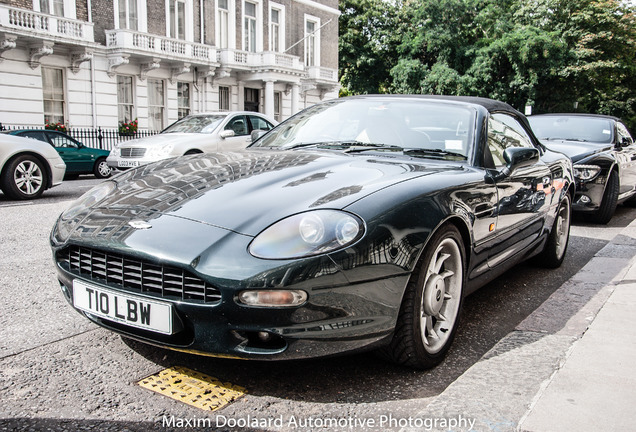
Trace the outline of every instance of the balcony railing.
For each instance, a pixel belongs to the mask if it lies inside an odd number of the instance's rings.
[[[60,37],[79,42],[94,42],[94,35],[93,24],[88,22],[55,16],[27,10],[12,7],[5,5],[0,5],[0,25],[5,28],[19,30],[26,33],[31,33],[35,34],[39,37]]]
[[[217,51],[217,62],[226,67],[250,69],[254,68],[281,69],[300,73],[304,73],[304,67],[299,58],[296,56],[274,52],[249,52],[245,51],[224,49]]]
[[[316,66],[312,66],[307,68],[307,73],[309,78],[314,79],[321,81],[326,81],[337,82],[337,70],[335,69],[328,68]]]
[[[116,48],[134,51],[140,54],[152,55],[162,57],[166,56],[168,57],[190,62],[208,64],[216,61],[216,48],[208,45],[201,44],[128,30],[120,29],[106,31],[106,42],[107,48]]]

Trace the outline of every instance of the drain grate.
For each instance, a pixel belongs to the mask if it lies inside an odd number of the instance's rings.
[[[229,383],[224,383],[215,378],[181,366],[175,366],[161,371],[138,382],[140,386],[192,406],[209,411],[213,411],[223,407],[243,396],[247,393],[246,389]]]

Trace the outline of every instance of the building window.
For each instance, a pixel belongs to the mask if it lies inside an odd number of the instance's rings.
[[[161,80],[148,79],[148,109],[149,129],[157,131],[163,130],[164,126],[165,97],[164,86],[164,82]]]
[[[133,77],[129,76],[125,76],[117,75],[117,90],[118,112],[118,118],[119,122],[130,122],[136,118],[135,113],[133,87]]]
[[[179,119],[186,116],[190,114],[191,107],[190,96],[190,83],[179,82],[177,83],[178,103],[178,117]]]
[[[245,51],[256,52],[257,18],[257,4],[249,2],[244,2],[244,46],[243,48]]]
[[[40,12],[57,16],[64,17],[64,0],[39,0],[39,4]]]
[[[219,89],[219,109],[223,111],[229,111],[230,107],[230,88],[228,87],[220,86]]]
[[[278,52],[282,52],[284,49],[284,10],[281,5],[280,8],[278,5],[275,7],[270,7],[270,26],[269,37],[270,51]]]
[[[122,29],[139,30],[138,15],[137,0],[118,0],[118,4],[119,28]]]
[[[280,122],[281,120],[282,93],[280,92],[275,92],[274,95],[274,116],[276,120]]]
[[[319,35],[320,22],[318,18],[305,16],[305,66],[311,67],[312,66],[316,66],[320,64],[319,58],[320,42],[320,33]]]
[[[229,48],[229,14],[230,16],[228,1],[230,0],[218,0],[217,18],[218,24],[218,48],[225,49]]]
[[[44,119],[45,123],[65,123],[65,118],[64,109],[65,105],[64,96],[64,77],[62,69],[46,68],[42,66],[42,83],[43,91],[44,113]]]
[[[169,37],[172,38],[184,40],[186,39],[186,5],[185,1],[179,0],[169,0]]]

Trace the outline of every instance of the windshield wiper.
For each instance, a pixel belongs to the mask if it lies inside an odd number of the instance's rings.
[[[348,153],[353,152],[358,152],[379,149],[383,149],[402,150],[402,148],[398,146],[378,143],[369,143],[352,140],[354,141],[333,141],[313,142],[299,143],[288,147],[284,147],[285,150],[312,146],[329,149],[347,149],[344,151]]]
[[[554,137],[545,137],[543,138],[539,138],[540,140],[553,141],[564,141],[583,142],[588,142],[588,140],[576,138],[572,138]]]
[[[412,155],[419,156],[417,155],[430,156],[449,156],[463,160],[467,160],[466,156],[460,153],[447,151],[442,149],[435,149],[413,148],[404,149],[403,153],[406,155]]]

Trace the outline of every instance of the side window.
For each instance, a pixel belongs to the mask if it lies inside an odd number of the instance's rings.
[[[522,126],[517,120],[510,116],[505,114],[492,114],[488,121],[488,145],[495,167],[499,168],[505,166],[504,152],[507,148],[514,147],[525,147],[532,148],[534,147],[530,138]]]
[[[616,125],[617,132],[618,138],[618,143],[623,143],[626,138],[628,142],[632,143],[634,142],[632,137],[627,129],[623,123],[617,122]]]
[[[63,135],[59,134],[51,134],[50,137],[52,143],[54,147],[67,148],[78,148],[78,145],[73,141],[67,137]]]
[[[29,132],[24,132],[19,134],[19,136],[36,139],[45,142],[49,143],[44,133],[45,132],[37,131],[27,131]]]
[[[267,131],[273,128],[273,125],[264,119],[261,119],[263,118],[257,116],[249,115],[249,119],[252,127],[252,130],[263,130]]]
[[[248,135],[248,128],[245,116],[236,116],[230,120],[224,129],[227,130],[233,130],[236,136]]]

